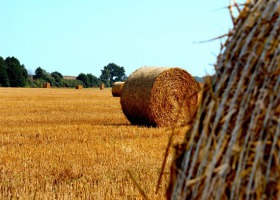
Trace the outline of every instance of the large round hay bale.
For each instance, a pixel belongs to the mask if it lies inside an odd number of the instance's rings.
[[[182,69],[178,68],[152,67],[142,67],[131,74],[123,87],[121,98],[121,104],[123,112],[132,124],[163,127],[175,125],[185,125],[191,123],[197,111],[197,106],[199,87],[198,83],[195,80],[189,73]]]
[[[184,141],[176,147],[176,151],[170,172],[170,186],[167,192],[167,199],[193,200],[224,199],[238,200],[243,199],[263,199],[280,200],[280,63],[280,1],[262,0],[247,0],[237,19],[234,20],[234,25],[222,47],[215,66],[216,73],[212,76],[206,78],[202,93],[202,99],[197,117],[193,124],[185,135]],[[230,10],[238,5],[229,5]]]
[[[122,93],[122,89],[125,82],[115,82],[112,87],[112,93],[113,97],[120,97]]]

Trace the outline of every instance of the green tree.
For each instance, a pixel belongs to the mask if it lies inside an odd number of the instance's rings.
[[[20,64],[19,60],[14,57],[7,57],[5,61],[5,63],[7,67],[7,72],[10,82],[10,86],[13,87],[24,87],[28,85],[27,79],[28,77],[27,71],[24,66],[25,65],[20,65]]]
[[[54,71],[56,72],[52,72],[51,75],[57,80],[59,80],[63,78],[63,76],[60,72]]]
[[[0,58],[0,86],[7,87],[9,87],[10,86],[9,81],[8,73],[7,72],[7,68],[5,62],[5,61],[1,56]]]
[[[125,71],[124,67],[121,67],[113,63],[109,63],[106,67],[105,65],[103,70],[101,70],[100,81],[104,83],[107,87],[111,87],[112,86],[114,82],[119,81],[124,81],[126,78]]]
[[[64,85],[62,85],[62,81],[63,77],[62,74],[56,71],[54,72],[52,72],[51,75],[54,79],[55,81],[55,86],[60,87]]]
[[[105,84],[106,87],[110,87],[110,70],[104,67],[104,69],[100,71],[102,72],[100,76],[100,81]]]
[[[47,76],[47,74],[46,70],[45,70],[40,67],[38,67],[35,71],[34,79],[41,79],[46,80]]]
[[[83,85],[83,87],[87,88],[90,87],[90,82],[89,78],[86,74],[82,73],[80,73],[77,77],[76,79],[82,81]]]
[[[51,74],[47,73],[45,80],[45,82],[51,83],[49,84],[52,86],[56,86],[56,82],[54,77],[51,76]]]
[[[91,87],[98,87],[99,83],[98,78],[95,76],[91,74],[87,74],[88,80],[89,78],[90,86]]]
[[[25,77],[23,78],[28,79],[28,72],[24,64],[22,64],[21,67],[22,71],[22,75]],[[28,80],[26,80],[26,81],[27,81]]]
[[[83,83],[83,82],[79,80],[62,79],[62,85],[63,87],[72,88],[78,85],[84,84]]]

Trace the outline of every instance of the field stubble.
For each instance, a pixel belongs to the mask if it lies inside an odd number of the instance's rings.
[[[149,128],[130,125],[122,112],[119,98],[112,98],[110,89],[101,90],[97,89],[85,89],[81,90],[67,89],[33,89],[11,88],[0,88],[0,189],[1,199],[118,199],[143,199],[128,173],[128,169],[143,189],[148,197],[152,199],[164,199],[169,177],[169,170],[172,156],[168,157],[159,194],[154,194],[170,132],[163,128]],[[181,141],[187,128],[175,133],[174,141]]]

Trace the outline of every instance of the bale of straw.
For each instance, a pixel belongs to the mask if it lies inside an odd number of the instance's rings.
[[[173,164],[171,170],[170,185],[167,195],[167,199],[280,199],[280,64],[280,1],[266,0],[254,0],[247,3],[234,23],[234,28],[230,33],[217,59],[215,76],[207,78],[203,91],[202,103],[199,108],[197,117],[191,129],[187,132],[183,143],[177,146]]]
[[[76,85],[76,89],[83,89],[83,85]]]
[[[100,83],[100,90],[104,90],[105,86],[106,85],[102,83],[101,85]]]
[[[142,67],[131,74],[123,87],[121,98],[121,103],[122,109],[127,118],[132,124],[150,126],[165,127],[175,125],[186,125],[192,121],[197,110],[197,103],[198,99],[199,85],[191,75],[183,69],[177,68],[151,67]]]
[[[50,88],[51,87],[50,83],[43,83],[43,88]]]
[[[113,97],[120,97],[122,93],[122,89],[125,82],[115,82],[112,87],[112,93]]]

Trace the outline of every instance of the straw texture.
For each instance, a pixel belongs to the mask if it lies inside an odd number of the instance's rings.
[[[203,91],[203,95],[197,118],[186,136],[183,144],[177,146],[174,161],[171,170],[170,186],[167,195],[168,199],[280,199],[280,43],[280,1],[266,0],[247,1],[239,16],[234,22],[234,27],[223,46],[216,65],[216,74],[206,80]]]
[[[102,83],[102,84],[99,85],[100,90],[104,90],[105,86],[106,85]]]
[[[189,73],[179,68],[149,67],[142,67],[130,75],[123,87],[121,99],[122,110],[128,119],[132,124],[150,126],[165,127],[175,125],[185,125],[191,122],[197,110],[197,106],[199,85]]]
[[[43,83],[43,88],[51,88],[51,87],[50,83]]]
[[[115,82],[112,87],[112,93],[113,97],[120,97],[122,93],[122,89],[125,82]]]
[[[83,85],[76,85],[76,89],[83,89]]]

